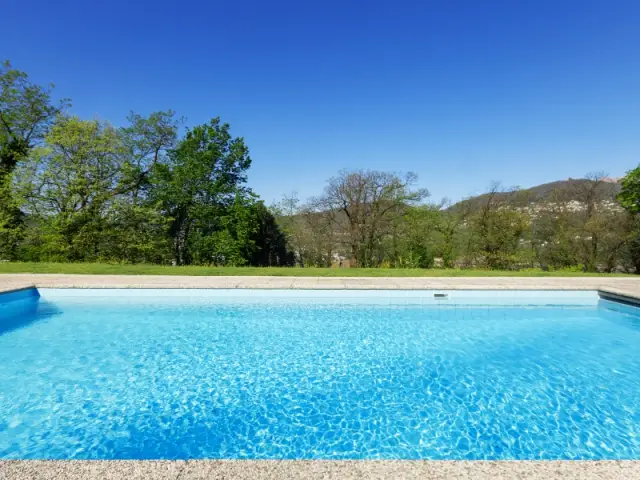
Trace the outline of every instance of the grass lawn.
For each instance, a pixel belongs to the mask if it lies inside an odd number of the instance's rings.
[[[276,267],[215,267],[193,266],[178,267],[157,265],[136,265],[73,263],[6,263],[0,263],[0,274],[27,273],[86,274],[141,275],[235,276],[294,276],[301,277],[308,276],[331,277],[487,277],[503,276],[526,277],[569,277],[592,276],[628,276],[624,274],[600,274],[565,271],[545,272],[538,269],[531,269],[519,271],[505,271],[470,269],[403,269],[381,268],[347,268],[343,269],[331,268],[298,268]]]

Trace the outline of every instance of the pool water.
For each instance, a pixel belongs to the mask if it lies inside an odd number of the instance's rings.
[[[436,302],[431,293],[363,292],[354,295],[326,292],[315,298],[310,292],[212,292],[40,290],[0,304],[0,459],[177,459],[200,458],[317,459],[640,459],[640,316],[635,308],[600,300],[594,292],[556,297],[541,292],[520,298],[485,292]]]

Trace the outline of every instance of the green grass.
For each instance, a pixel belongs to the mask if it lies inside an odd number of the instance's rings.
[[[595,276],[627,276],[623,274],[603,274],[562,271],[547,272],[537,269],[530,269],[519,271],[505,271],[470,269],[397,269],[375,268],[354,268],[350,269],[324,268],[250,267],[215,267],[193,266],[177,267],[157,265],[134,265],[78,263],[0,263],[0,274],[25,273],[89,274],[144,275],[235,276],[285,276],[308,277],[316,276],[323,277],[480,277],[510,276],[517,277],[572,277]]]

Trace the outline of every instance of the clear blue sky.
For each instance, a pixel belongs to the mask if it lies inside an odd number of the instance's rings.
[[[268,202],[295,189],[303,198],[320,192],[326,179],[344,167],[416,172],[435,200],[446,195],[455,199],[483,191],[493,179],[508,185],[529,186],[602,169],[616,177],[640,163],[640,0],[553,0],[293,1],[113,0],[97,2],[84,0],[2,0],[0,54],[39,82],[55,82],[57,95],[73,98],[73,113],[85,117],[99,117],[121,125],[129,110],[142,113],[171,108],[187,118],[187,125],[195,125],[217,115],[232,125],[233,134],[245,137],[253,158],[249,184]]]

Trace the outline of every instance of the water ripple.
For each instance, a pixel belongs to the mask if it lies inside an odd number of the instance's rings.
[[[42,322],[25,321],[0,336],[0,458],[146,459],[213,458],[296,459],[640,459],[640,335],[636,320],[622,313],[599,308],[520,308],[508,307],[444,308],[421,306],[313,305],[277,303],[181,305],[151,297],[133,306],[116,299],[96,310],[86,298],[82,303],[59,299],[54,306],[41,299],[30,314],[47,318]]]

